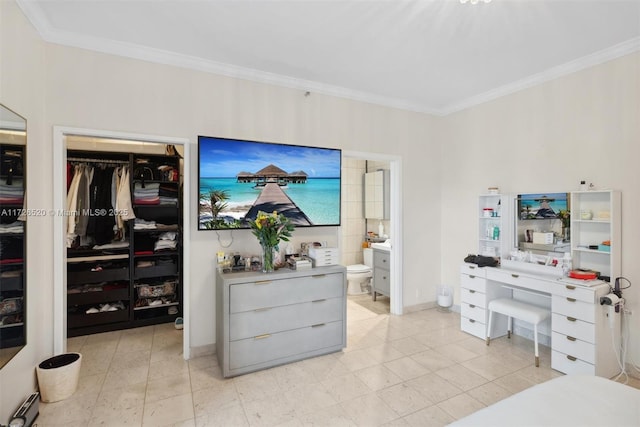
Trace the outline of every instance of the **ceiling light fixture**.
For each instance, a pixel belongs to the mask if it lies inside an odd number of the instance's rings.
[[[480,3],[489,3],[492,1],[490,0],[460,0],[460,3],[464,4],[469,3],[473,5]]]

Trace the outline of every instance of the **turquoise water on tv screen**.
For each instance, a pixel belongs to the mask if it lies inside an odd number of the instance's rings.
[[[294,203],[310,218],[314,225],[336,225],[340,223],[340,178],[308,178],[305,184],[289,184],[283,190]],[[229,208],[220,215],[243,216],[253,204],[262,190],[254,188],[254,183],[238,183],[235,177],[231,178],[200,178],[200,188],[201,194],[207,194],[209,190],[226,190],[230,197],[227,201]]]

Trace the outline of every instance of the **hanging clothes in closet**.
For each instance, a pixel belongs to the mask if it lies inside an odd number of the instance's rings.
[[[116,247],[127,247],[125,222],[135,218],[131,202],[129,170],[127,166],[116,167],[111,164],[107,164],[97,161],[92,165],[85,163],[71,164],[67,171],[74,175],[68,178],[67,210],[69,217],[68,222],[67,247],[71,248],[84,247],[91,247],[95,249],[105,249],[105,246]]]

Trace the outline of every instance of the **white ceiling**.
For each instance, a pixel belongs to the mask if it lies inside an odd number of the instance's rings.
[[[411,110],[443,115],[636,51],[640,50],[640,0],[495,0],[487,4],[462,4],[457,0],[199,0],[127,0],[17,0],[19,5],[46,41],[280,85]]]

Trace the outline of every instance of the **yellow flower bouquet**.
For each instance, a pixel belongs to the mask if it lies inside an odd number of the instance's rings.
[[[270,272],[274,270],[273,254],[273,250],[279,250],[279,241],[288,241],[295,227],[291,221],[282,214],[278,214],[276,210],[270,214],[259,211],[255,220],[249,222],[252,232],[257,238],[262,248],[263,254],[263,272]]]

